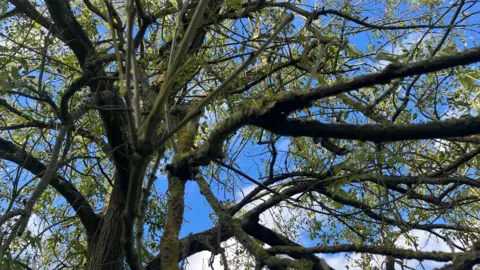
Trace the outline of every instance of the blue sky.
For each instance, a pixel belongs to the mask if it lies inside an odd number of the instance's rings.
[[[186,186],[185,202],[187,206],[185,212],[185,222],[181,232],[181,237],[185,237],[190,233],[194,233],[203,231],[212,227],[213,224],[209,216],[212,212],[202,194],[201,195],[195,182],[189,181]],[[241,153],[236,163],[242,171],[256,180],[259,176],[259,168],[263,168],[260,159],[269,160],[270,156],[265,150],[266,145],[248,144]],[[350,41],[359,49],[366,49],[369,43],[369,37],[366,33],[362,33],[350,38]],[[285,151],[288,149],[289,139],[283,138],[276,143],[279,154],[277,160],[277,166],[283,166],[282,162],[285,158]],[[167,186],[167,181],[164,175],[158,172],[159,177],[155,185],[158,191],[165,193]],[[423,233],[418,236],[424,240],[424,244],[428,246],[425,250],[436,248],[441,249],[446,249],[445,244],[441,243],[437,245],[430,243]],[[239,188],[245,190],[251,189],[254,185],[239,176],[237,183]],[[306,246],[318,243],[319,239],[310,240],[304,233],[300,238],[300,242]],[[328,256],[330,261],[339,265],[346,262],[342,255],[336,255],[334,256]],[[241,193],[238,191],[235,193],[224,196],[222,192],[218,193],[220,199],[234,199],[238,199]],[[304,22],[298,15],[295,23],[299,25]],[[408,38],[415,39],[416,34]],[[478,34],[472,34],[473,37],[478,37]],[[217,187],[214,185],[212,189],[215,191]],[[201,269],[195,267],[188,269]],[[371,8],[380,8],[380,6],[374,7]],[[367,16],[368,11],[364,14]],[[213,123],[215,120],[210,119]],[[263,218],[269,218],[268,216]]]
[[[186,220],[195,220],[195,222],[187,222],[182,230],[182,236],[186,236],[190,232],[199,232],[212,226],[212,222],[208,219],[206,214],[211,213],[207,203],[203,197],[199,192],[195,183],[189,182],[187,186],[186,204],[190,206],[190,210],[186,210],[185,217]],[[262,158],[269,159],[269,155],[264,155],[260,157],[251,158],[245,153],[257,153],[264,152],[263,146],[254,145],[252,146],[247,146],[237,160],[243,172],[254,178],[258,177],[258,161]],[[441,250],[445,251],[449,251],[449,246],[441,240],[437,240],[425,233],[420,231],[413,231],[413,235],[418,238],[420,248],[425,251]],[[370,39],[368,33],[363,33],[350,38],[350,40],[358,49],[365,50],[369,43]],[[345,269],[346,259],[343,254],[323,256],[322,257],[328,258],[328,262],[336,269]],[[203,269],[204,264],[199,263],[201,260],[209,257],[208,252],[201,255],[194,256],[193,262],[188,269]],[[310,240],[307,234],[300,232],[301,236],[299,242],[304,245],[308,246],[317,244],[320,239]],[[284,138],[279,140],[276,145],[279,150],[287,150],[289,142],[290,141]],[[403,43],[414,42],[422,35],[418,33],[414,33],[407,36]],[[443,264],[426,261],[421,265],[427,269],[432,269]],[[251,189],[254,185],[245,181],[238,186],[246,190]],[[409,267],[420,267],[419,262],[412,259],[409,263]],[[398,246],[408,248],[405,240],[400,239],[397,243]],[[384,48],[386,52],[396,53],[391,45]],[[284,153],[281,153],[276,161],[279,163],[285,158]],[[382,256],[376,256],[380,264],[384,260]],[[468,46],[472,46],[475,39],[467,42]],[[450,20],[452,14],[446,15],[446,21]],[[425,121],[425,117],[421,117],[416,121]],[[472,37],[476,38],[479,35],[472,33]],[[459,44],[458,48],[462,50],[463,44]],[[413,108],[413,104],[408,107]],[[444,108],[446,112],[449,108]],[[354,258],[359,256],[354,254]],[[374,8],[381,8],[379,6]]]

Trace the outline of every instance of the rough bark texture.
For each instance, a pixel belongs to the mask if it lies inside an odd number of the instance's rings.
[[[169,176],[169,199],[167,205],[167,220],[161,241],[160,247],[162,260],[161,261],[161,269],[166,270],[173,270],[178,269],[178,255],[180,251],[179,248],[180,243],[178,238],[181,227],[183,221],[184,205],[185,181],[175,176]]]
[[[325,269],[322,260],[313,254],[351,251],[392,256],[387,259],[388,268],[394,269],[394,258],[434,259],[440,261],[451,261],[451,253],[408,253],[399,249],[386,250],[382,247],[348,245],[331,247],[304,248],[293,241],[259,224],[259,216],[269,209],[280,204],[285,198],[309,191],[316,192],[335,202],[360,210],[371,219],[398,227],[406,225],[410,228],[422,230],[445,229],[479,232],[476,228],[451,227],[447,224],[414,224],[383,217],[362,201],[332,193],[326,187],[323,177],[312,176],[318,184],[299,181],[289,187],[279,190],[282,196],[274,195],[238,219],[234,219],[217,200],[213,193],[209,195],[210,202],[225,223],[227,228],[213,228],[182,239],[178,239],[183,220],[184,208],[185,183],[200,166],[209,165],[211,161],[223,156],[222,148],[226,140],[242,127],[254,126],[282,136],[319,138],[320,145],[339,155],[348,153],[340,151],[325,138],[381,142],[442,138],[480,134],[480,116],[444,121],[434,121],[426,123],[392,124],[382,115],[373,115],[371,109],[350,100],[346,94],[358,89],[387,83],[410,76],[420,76],[426,73],[444,70],[480,61],[480,47],[459,53],[415,62],[390,65],[382,71],[306,91],[291,91],[260,100],[257,105],[236,108],[235,113],[216,127],[198,149],[193,147],[198,128],[198,119],[184,129],[178,139],[180,150],[171,167],[169,178],[169,196],[167,206],[167,219],[160,245],[161,252],[145,268],[150,269],[177,270],[179,260],[204,250],[218,252],[220,243],[234,236],[239,240],[263,263],[283,267],[281,260],[273,255],[286,254],[313,269]],[[134,164],[129,160],[134,151],[128,129],[128,118],[124,101],[115,94],[111,99],[98,99],[94,106],[119,110],[98,110],[111,152],[107,154],[115,168],[114,184],[104,215],[98,216],[85,197],[73,185],[60,175],[54,175],[50,183],[66,200],[74,210],[85,228],[88,239],[87,261],[84,269],[122,270],[125,266],[125,256],[122,246],[122,220],[126,204],[130,173]],[[40,14],[32,4],[25,0],[10,0],[17,10],[50,31],[72,50],[81,68],[81,79],[72,84],[62,97],[59,120],[69,122],[70,99],[84,87],[89,87],[92,94],[100,92],[117,93],[113,83],[107,80],[91,80],[97,76],[105,76],[104,66],[109,65],[111,61],[101,61],[93,43],[77,20],[68,1],[56,0],[45,0],[50,16]],[[477,156],[480,152],[478,148],[460,157],[444,169],[433,172],[427,177],[379,177],[358,175],[353,181],[379,183],[392,190],[429,203],[443,206],[442,197],[427,196],[401,187],[418,183],[441,185],[460,184],[478,188],[478,182],[447,177],[461,165]],[[366,109],[369,117],[382,124],[366,125],[327,123],[310,120],[287,118],[292,112],[311,107],[312,102],[334,96],[343,97],[344,103],[360,111]],[[259,1],[243,3],[241,14],[231,10],[219,15],[223,0],[210,1],[203,25],[196,32],[187,54],[193,55],[198,53],[202,47],[207,31],[206,25],[213,24],[227,18],[233,19],[244,18],[268,5],[287,8],[307,18],[317,18],[330,12],[337,15],[342,13],[325,10],[309,13],[287,3]],[[15,144],[0,138],[0,158],[13,162],[37,176],[43,174],[47,166]],[[456,269],[467,269],[479,261],[480,255],[471,251],[458,259],[452,267]],[[149,23],[153,23],[153,19],[142,14],[142,26],[135,40],[136,47],[141,42]],[[186,28],[189,24],[192,8],[183,19]],[[266,252],[253,238],[271,246]],[[273,73],[268,73],[260,76],[256,82],[260,82]],[[49,124],[37,122],[37,127],[52,128]],[[205,182],[203,186],[204,193],[210,192],[210,186]],[[240,94],[255,84],[251,84],[240,89]],[[342,16],[361,24],[358,20]],[[151,133],[157,132],[155,124]],[[293,59],[287,66],[294,65]]]
[[[120,186],[119,181],[115,181],[115,183],[105,216],[103,216],[96,232],[94,236],[89,239],[88,248],[86,269],[99,270],[116,270],[123,269],[124,256],[121,243],[122,223],[122,215],[125,205],[126,194],[124,189]]]

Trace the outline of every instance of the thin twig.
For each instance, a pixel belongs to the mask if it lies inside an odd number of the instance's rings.
[[[142,243],[143,229],[143,220],[147,207],[149,196],[150,196],[152,187],[156,179],[157,179],[155,174],[159,167],[160,163],[160,159],[162,158],[164,152],[164,148],[157,153],[157,157],[152,168],[152,170],[147,183],[146,187],[142,189],[143,194],[138,212],[138,216],[136,222],[136,245],[137,251],[140,257],[143,247]]]
[[[170,65],[166,75],[165,81],[163,83],[159,94],[156,99],[153,107],[144,124],[142,125],[140,137],[145,141],[150,139],[156,127],[160,120],[158,116],[167,101],[168,94],[173,84],[175,75],[178,71],[181,64],[185,58],[191,43],[192,43],[203,16],[210,0],[200,0],[184,36],[175,55],[174,61]]]
[[[16,235],[21,235],[25,229],[32,214],[34,205],[38,201],[45,190],[56,171],[57,165],[58,160],[61,148],[66,132],[66,126],[62,126],[57,137],[52,153],[51,159],[49,164],[41,179],[34,190],[32,194],[25,204],[24,214],[20,217],[14,225],[9,235],[6,240],[2,245],[0,249],[0,258],[3,258],[4,252],[7,251],[11,243]]]
[[[127,112],[128,116],[131,135],[133,145],[138,149],[137,130],[140,124],[140,114],[139,101],[138,104],[138,108],[136,102],[133,102],[133,93],[131,88],[132,74],[131,72],[133,64],[135,60],[135,56],[133,40],[133,27],[135,15],[135,5],[133,0],[128,0],[126,5],[127,21],[127,49],[125,69],[125,82],[126,92],[125,90],[127,108],[133,109],[133,120],[131,112]],[[137,97],[140,93],[136,93]],[[136,89],[138,92],[138,85]]]
[[[167,70],[169,70],[172,68],[173,58],[175,54],[176,44],[180,27],[182,22],[182,17],[184,16],[187,9],[188,3],[189,5],[190,0],[186,0],[182,5],[181,9],[177,16],[177,21],[175,26],[174,33],[172,41],[171,50],[168,63]],[[167,100],[164,107],[163,108],[164,112],[167,131],[167,133],[171,131],[172,127],[171,117],[168,102]],[[178,153],[178,149],[175,142],[173,138],[169,141],[171,141],[174,152],[174,153]]]
[[[173,129],[164,136],[162,138],[157,145],[157,148],[161,146],[169,139],[179,130],[191,120],[198,116],[198,115],[206,105],[208,105],[213,98],[226,89],[228,89],[228,85],[235,80],[238,75],[251,64],[252,64],[259,55],[263,53],[268,46],[278,35],[294,18],[293,14],[288,14],[290,15],[285,16],[282,22],[270,37],[256,52],[252,53],[246,61],[240,66],[219,86],[214,90],[206,97],[189,113]]]

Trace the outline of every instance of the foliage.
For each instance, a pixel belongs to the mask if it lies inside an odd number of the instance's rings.
[[[480,228],[478,218],[480,131],[480,82],[477,1],[287,1],[241,1],[237,0],[185,1],[122,1],[0,0],[0,252],[2,269],[58,269],[178,269],[178,262],[202,251],[210,251],[231,269],[265,267],[273,269],[325,269],[324,253],[347,254],[349,264],[364,269],[393,269],[388,265],[411,265],[412,260],[451,263],[451,269],[469,269],[480,260],[477,253]],[[187,221],[194,224],[210,219],[211,229],[184,236],[188,209],[208,204],[212,215]],[[422,249],[419,231],[449,248],[438,252]],[[193,186],[201,190],[193,202],[184,195]]]

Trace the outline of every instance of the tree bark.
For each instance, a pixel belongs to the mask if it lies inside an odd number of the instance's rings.
[[[126,197],[126,190],[121,186],[121,182],[116,179],[112,192],[107,211],[103,217],[94,236],[90,238],[88,242],[87,261],[85,269],[92,270],[119,270],[124,269],[124,255],[121,242],[122,228],[122,214],[124,210]],[[116,178],[119,177],[117,172]]]

